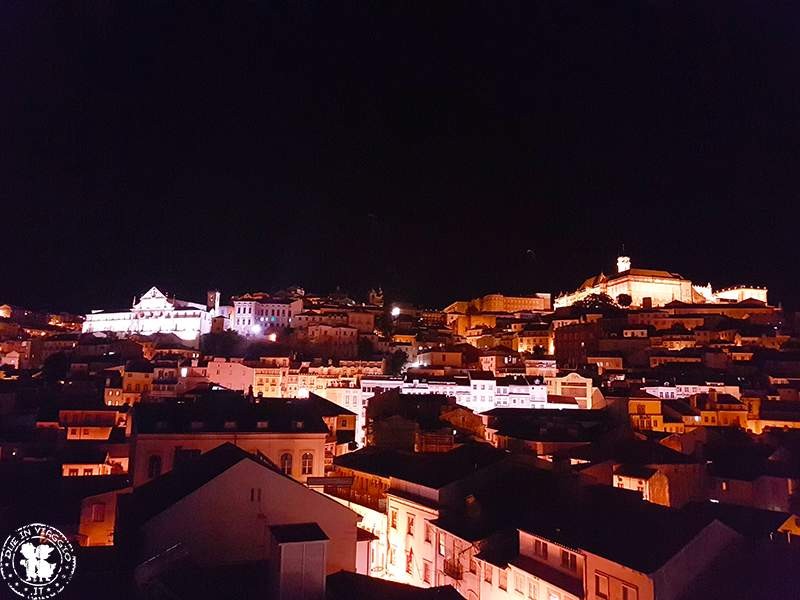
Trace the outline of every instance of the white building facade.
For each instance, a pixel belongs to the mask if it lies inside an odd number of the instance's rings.
[[[197,342],[199,336],[210,332],[212,319],[219,314],[218,295],[209,293],[210,299],[214,297],[214,306],[180,300],[168,297],[156,287],[151,287],[138,301],[134,300],[132,307],[126,311],[95,311],[86,315],[82,329],[84,333],[105,332],[148,335],[159,333],[171,333],[186,341]]]
[[[231,318],[231,329],[244,336],[258,336],[273,330],[286,328],[292,326],[294,317],[303,311],[303,299],[278,299],[259,294],[246,294],[232,299],[233,307]]]

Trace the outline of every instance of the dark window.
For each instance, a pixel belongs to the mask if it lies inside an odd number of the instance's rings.
[[[103,522],[105,514],[105,504],[102,503],[92,504],[92,522]]]
[[[180,447],[176,447],[174,451],[173,465],[175,469],[180,466],[185,464],[190,461],[194,458],[200,456],[201,452],[199,449],[185,449]]]
[[[152,479],[161,475],[162,463],[161,457],[157,455],[154,455],[149,458],[148,465],[148,478]]]

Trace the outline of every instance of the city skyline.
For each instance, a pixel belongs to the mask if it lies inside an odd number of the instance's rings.
[[[798,138],[798,82],[788,57],[799,54],[795,6],[756,11],[746,3],[679,5],[658,1],[599,8],[588,1],[554,7],[540,3],[457,12],[431,5],[416,17],[396,14],[390,7],[247,5],[218,7],[212,19],[202,11],[181,13],[166,5],[96,7],[37,12],[25,4],[2,6],[3,41],[8,67],[6,91],[0,98],[0,189],[7,250],[0,296],[22,305],[45,306],[61,300],[71,310],[128,301],[130,292],[156,283],[185,297],[211,286],[232,292],[300,283],[314,288],[364,291],[376,285],[411,301],[436,307],[449,299],[440,293],[443,274],[456,297],[489,291],[570,290],[575,277],[611,268],[621,246],[641,264],[670,269],[698,281],[761,283],[788,306],[798,306],[800,283],[784,273],[799,257],[795,234],[798,157],[790,141]],[[78,283],[71,273],[90,268],[94,284]]]
[[[221,290],[209,284],[194,290],[177,280],[172,286],[152,285],[152,278],[142,278],[150,283],[136,290],[129,289],[127,295],[128,300],[111,298],[103,300],[108,296],[97,295],[98,304],[90,306],[68,306],[63,303],[54,302],[33,305],[14,301],[13,297],[3,299],[6,303],[35,309],[52,310],[62,310],[79,314],[100,310],[106,310],[110,307],[128,310],[132,293],[134,300],[152,286],[157,288],[169,297],[200,297],[202,293],[212,289],[220,293],[222,301],[228,301],[238,295],[255,292],[272,293],[298,285],[310,293],[323,295],[341,292],[357,302],[363,302],[371,290],[387,291],[380,283],[368,287],[354,286],[349,288],[338,285],[322,289],[295,281],[278,285],[257,285],[251,289]],[[439,309],[460,298],[477,297],[487,294],[497,293],[515,296],[525,296],[548,292],[554,300],[574,295],[573,290],[589,273],[574,276],[572,286],[555,291],[544,286],[536,287],[522,287],[518,284],[504,287],[490,288],[477,286],[453,286],[455,290],[467,290],[459,295],[447,289],[438,289],[435,297],[442,301],[435,303],[418,301],[415,292],[398,289],[388,289],[387,301],[429,308]],[[705,288],[719,290],[732,288],[771,289],[764,281],[738,281],[734,278],[713,278],[727,282],[727,285],[711,285],[711,281],[700,278],[694,281],[696,289]],[[613,276],[619,267],[615,264],[599,270],[597,276]],[[666,267],[656,271],[685,276],[674,269]],[[634,269],[644,268],[652,271],[653,265],[643,265],[637,262]],[[785,305],[781,298],[777,298],[774,305]],[[671,298],[677,300],[688,300],[679,295]],[[697,295],[692,302],[700,302],[701,298]],[[687,281],[690,286],[693,282],[688,277]]]
[[[800,598],[800,281],[793,269],[800,261],[800,5],[746,0],[514,0],[470,3],[345,0],[258,0],[203,3],[44,0],[0,5],[0,599],[283,600],[785,600]]]

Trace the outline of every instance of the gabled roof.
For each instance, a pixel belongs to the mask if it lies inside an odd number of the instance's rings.
[[[612,460],[625,465],[630,468],[634,465],[689,464],[699,461],[661,444],[647,440],[628,439],[609,445],[601,445],[597,444],[570,449],[559,452],[558,456],[580,459],[595,463]]]
[[[645,574],[653,573],[680,551],[715,519],[711,516],[679,511],[641,500],[636,492],[622,493],[619,489],[606,486],[588,486],[561,504],[543,508],[530,514],[529,521],[520,529],[568,547],[583,549]]]
[[[269,527],[272,535],[279,544],[320,541],[328,540],[329,538],[317,523],[312,522],[304,523],[282,525],[274,525]]]
[[[630,275],[630,276],[649,277],[665,279],[685,279],[680,274],[661,270],[632,268],[625,271],[612,275],[609,279],[618,279]]]
[[[548,404],[563,404],[578,405],[577,401],[574,397],[570,396],[561,395],[555,394],[547,394],[547,400]]]
[[[312,410],[316,411],[319,415],[324,417],[348,415],[355,417],[356,413],[345,408],[327,399],[310,392],[308,399],[309,403],[311,404]]]
[[[657,473],[656,469],[645,467],[638,465],[620,465],[614,470],[614,474],[622,476],[648,480]]]
[[[143,523],[201,487],[243,460],[249,460],[283,477],[278,468],[263,456],[257,457],[230,443],[225,443],[175,468],[171,471],[137,488],[132,492],[129,504],[134,520]]]
[[[62,464],[101,464],[105,463],[108,457],[108,452],[104,449],[92,443],[87,443],[75,442],[68,445],[61,454],[61,460]]]
[[[708,502],[690,502],[681,509],[682,512],[706,515],[709,519],[716,518],[741,534],[751,538],[768,538],[790,517],[789,513],[759,509],[722,502],[714,503]]]

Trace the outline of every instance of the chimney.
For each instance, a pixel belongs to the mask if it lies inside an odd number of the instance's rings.
[[[326,576],[327,548],[329,539],[317,523],[301,523],[288,525],[276,525],[270,526],[271,541],[269,559],[270,583],[272,590],[270,597],[279,600],[324,600],[326,595]]]

